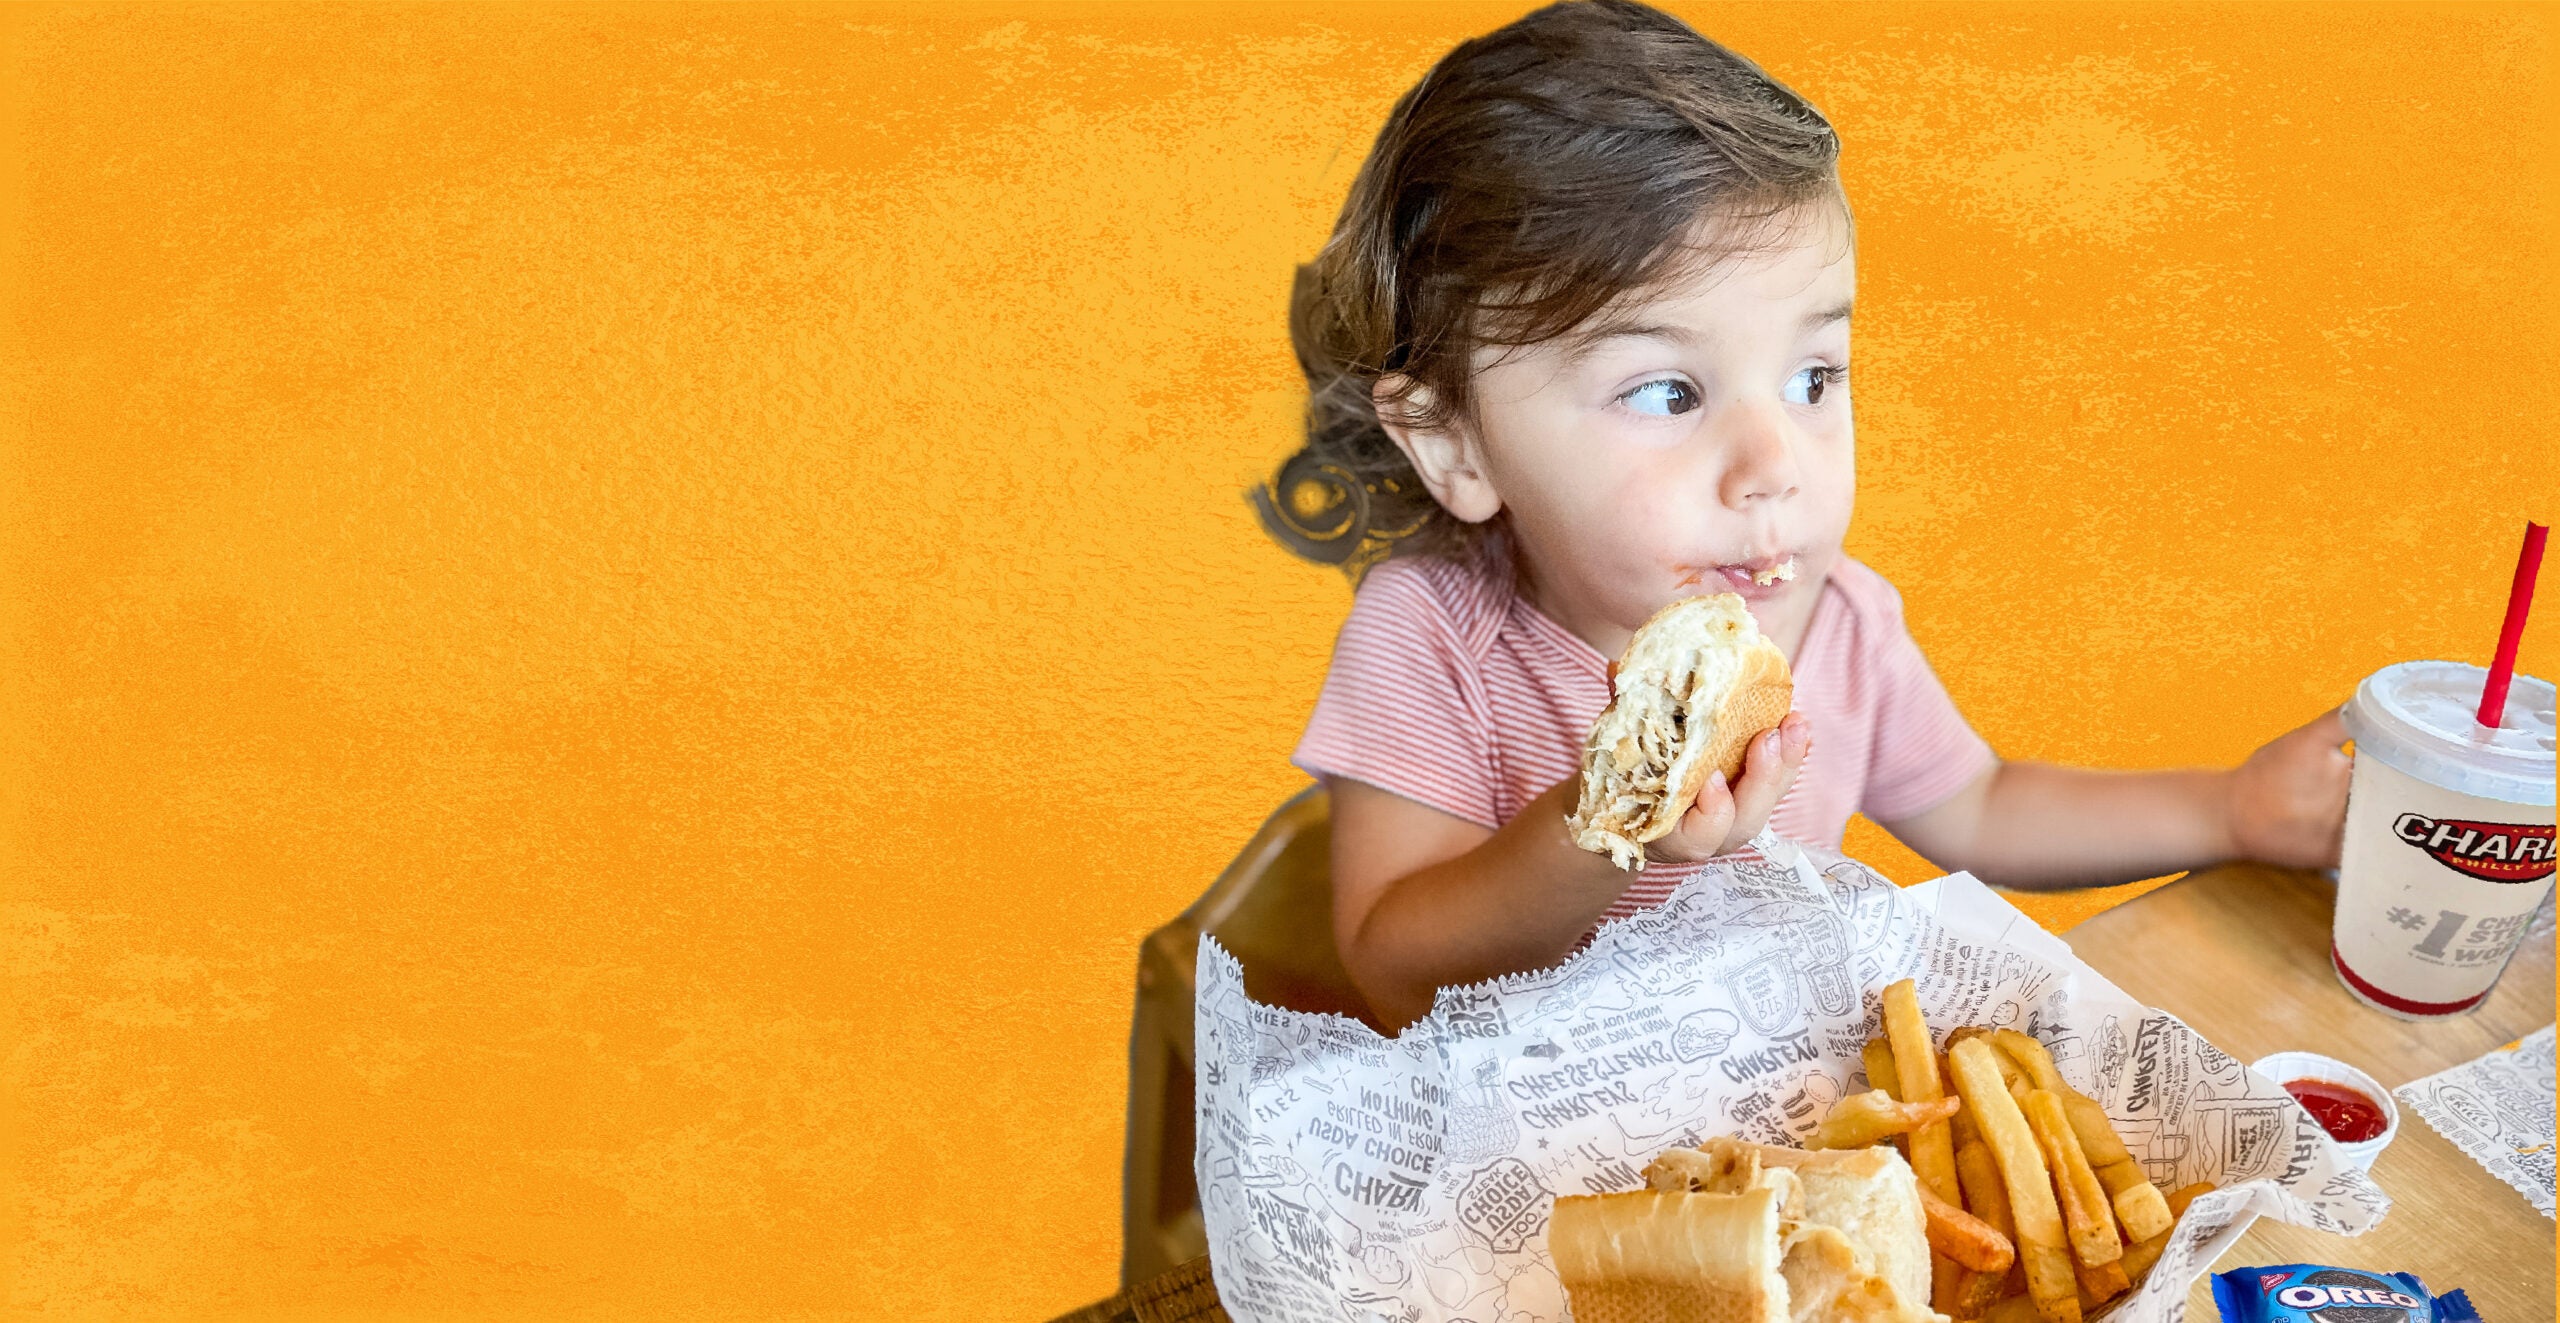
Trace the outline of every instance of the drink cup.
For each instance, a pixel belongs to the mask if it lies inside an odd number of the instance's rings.
[[[2479,726],[2476,716],[2486,671],[2456,662],[2420,661],[2387,666],[2364,680],[2342,714],[2355,748],[2333,929],[2332,968],[2353,995],[2384,1012],[2405,1019],[2425,1019],[2471,1011],[2487,996],[2554,885],[2554,686],[2517,673],[2498,728]]]

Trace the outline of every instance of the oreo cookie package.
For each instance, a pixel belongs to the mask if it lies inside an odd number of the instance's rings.
[[[2380,1273],[2317,1265],[2294,1264],[2239,1269],[2215,1274],[2211,1288],[2224,1323],[2479,1323],[2480,1318],[2461,1289],[2430,1297],[2421,1279],[2409,1273]]]

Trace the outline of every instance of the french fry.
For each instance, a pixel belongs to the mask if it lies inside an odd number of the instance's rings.
[[[2129,1238],[2138,1241],[2163,1233],[2173,1225],[2174,1218],[2160,1192],[2138,1165],[2128,1157],[2124,1160],[2095,1166],[2096,1174],[2109,1193],[2112,1205]],[[2096,1156],[2093,1152],[2089,1158],[2096,1165]]]
[[[2006,1089],[2015,1097],[2020,1097],[2035,1086],[2033,1078],[2006,1053],[1995,1049],[1992,1054],[1994,1064],[2002,1078]]]
[[[2036,1086],[2060,1094],[2067,1090],[2049,1052],[2041,1042],[2030,1035],[2011,1029],[2002,1028],[1989,1030],[1986,1036],[2025,1071]]]
[[[1949,1286],[1948,1299],[1932,1302],[1937,1311],[1959,1320],[1975,1319],[2003,1294],[2010,1279],[2017,1278],[2023,1291],[2023,1279],[2012,1254],[2010,1269],[1997,1273],[1976,1270],[1967,1272]],[[1959,1182],[1967,1210],[1979,1215],[1982,1209],[1974,1175],[1968,1175],[1968,1152],[1985,1165],[1992,1189],[1998,1190],[1999,1178],[1969,1114],[1960,1108],[1949,1120],[1951,1140],[1956,1150]],[[1985,1216],[1981,1219],[2005,1238],[2013,1237],[2013,1228],[2007,1223],[2005,1195],[1998,1206],[2001,1215],[1997,1223]],[[1939,1054],[1942,1082],[1951,1097],[1956,1096],[1951,1073],[1943,1053]]]
[[[1917,1003],[1915,980],[1903,979],[1885,988],[1882,997],[1883,1016],[1899,1084],[1894,1096],[1909,1104],[1939,1101],[1943,1092],[1936,1067],[1937,1059]],[[1955,1172],[1950,1130],[1943,1120],[1916,1127],[1910,1134],[1910,1162],[1921,1184],[1945,1202],[1960,1203],[1961,1193]]]
[[[2092,1167],[2103,1167],[2132,1160],[2130,1153],[2114,1130],[2111,1120],[2096,1101],[2074,1091],[2063,1089],[2055,1091],[2061,1096],[2066,1113]]]
[[[2174,1225],[2174,1218],[2160,1192],[2146,1180],[2115,1195],[2112,1202],[2118,1218],[2128,1236],[2138,1240],[2163,1233]]]
[[[2004,1234],[2014,1236],[2014,1229],[2008,1197],[1991,1150],[1979,1137],[1957,1149],[1956,1159],[1966,1207],[1982,1220]]]
[[[2089,1154],[2089,1161],[2111,1197],[2137,1184],[2148,1184],[2148,1178],[2137,1163],[2129,1159],[2108,1163],[2100,1163],[2095,1154]]]
[[[2121,1252],[2117,1259],[2098,1265],[2079,1264],[2076,1268],[2076,1276],[2081,1293],[2084,1312],[2131,1290],[2131,1280],[2121,1264]]]
[[[1987,1032],[1992,1041],[2025,1072],[2035,1087],[2056,1093],[2087,1160],[2093,1168],[2132,1160],[2101,1104],[2069,1087],[2061,1077],[2049,1049],[2033,1037],[2017,1030],[1995,1029]]]
[[[1927,1103],[1900,1103],[1878,1090],[1848,1096],[1835,1105],[1803,1145],[1808,1149],[1840,1149],[1866,1147],[1893,1135],[1908,1133],[1930,1123],[1943,1123],[1961,1108],[1961,1099],[1950,1097]]]
[[[1979,1133],[1970,1116],[1959,1108],[1948,1120],[1952,1147],[1959,1150],[1968,1142],[1979,1142]],[[1942,1088],[1947,1096],[1956,1097],[1952,1074],[1948,1067],[1945,1054],[1940,1052],[1938,1059]],[[1961,1186],[1961,1175],[1959,1171],[1959,1183]]]
[[[2049,1089],[2032,1089],[2025,1100],[2024,1115],[2042,1148],[2060,1196],[2060,1204],[2074,1254],[2082,1265],[2095,1269],[2121,1258],[2122,1244],[2111,1207],[2066,1118],[2059,1097]]]
[[[1979,1318],[2002,1297],[2009,1273],[1968,1272],[1963,1275],[1951,1307],[1938,1310],[1953,1319],[1966,1320]]]
[[[1920,1198],[1926,1217],[1926,1234],[1932,1250],[1977,1273],[2003,1275],[2014,1261],[2014,1249],[2010,1237],[1958,1206],[1939,1199],[1924,1187]]]
[[[1958,1144],[1956,1156],[1959,1176],[1968,1210],[2015,1243],[2016,1233],[2006,1190],[1990,1147],[1980,1139],[1978,1130],[1971,1140]],[[2026,1290],[2022,1265],[2013,1262],[2011,1269],[1994,1282],[1987,1284],[1994,1299]]]
[[[1887,987],[1882,999],[1884,1033],[1861,1049],[1870,1090],[1840,1102],[1806,1143],[1811,1148],[1854,1148],[1889,1139],[1908,1155],[1921,1189],[1932,1260],[1932,1303],[1936,1311],[1969,1323],[2073,1323],[2122,1296],[2156,1263],[2176,1218],[2209,1183],[2165,1195],[2149,1180],[2100,1104],[2065,1084],[2049,1048],[2020,1030],[1967,1026],[1949,1031],[1942,1052],[1934,1051],[1912,979]]]
[[[1982,1323],[2035,1323],[2041,1316],[2040,1310],[2030,1296],[2022,1294],[2001,1299],[1983,1312]],[[2073,1311],[2077,1312],[2077,1301],[2075,1295]]]
[[[2216,1188],[2213,1182],[2197,1182],[2170,1193],[2165,1198],[2165,1203],[2174,1217],[2182,1216],[2193,1199]]]
[[[1862,1049],[1862,1062],[1867,1073],[1871,1089],[1899,1101],[1896,1066],[1888,1040],[1878,1037],[1867,1042]],[[1895,1150],[1908,1159],[1908,1135],[1894,1135],[1890,1141]]]
[[[1882,1017],[1894,1060],[1899,1087],[1894,1095],[1906,1103],[1936,1102],[1942,1095],[1936,1054],[1917,1002],[1915,980],[1905,978],[1888,986],[1881,995]],[[1944,1120],[1920,1125],[1905,1137],[1907,1156],[1921,1187],[1946,1202],[1960,1205],[1961,1194],[1954,1167],[1951,1134]],[[1943,1255],[1932,1255],[1932,1301],[1952,1303],[1960,1285],[1960,1270]]]
[[[1900,1102],[1898,1074],[1891,1046],[1887,1039],[1879,1037],[1868,1042],[1862,1049],[1862,1062],[1872,1088]]]
[[[1933,1300],[1933,1307],[1955,1320],[1974,1320],[2005,1293],[2009,1283],[2014,1280],[2020,1292],[2024,1289],[2023,1272],[2012,1253],[2011,1265],[2003,1272],[1969,1270],[1948,1281],[1944,1299]],[[1982,1147],[1979,1131],[1969,1113],[1960,1108],[1949,1120],[1950,1139],[1958,1155],[1958,1180],[1969,1212],[1979,1208],[1972,1181],[1966,1177],[1964,1154],[1969,1146],[1987,1163],[1988,1151]],[[1950,1097],[1957,1096],[1945,1053],[1940,1051],[1938,1061],[1942,1085]],[[2006,1222],[2004,1198],[2001,1221],[1993,1227],[2004,1238],[2013,1237],[2013,1228]],[[1975,1036],[1962,1028],[1949,1035],[1950,1045],[1962,1036]],[[1996,1167],[1991,1169],[1991,1185],[1998,1187]]]
[[[2120,1264],[2130,1278],[2138,1280],[2148,1272],[2165,1248],[2169,1233],[2163,1233],[2140,1240],[2126,1246]]]
[[[1981,1141],[1979,1129],[1968,1112],[1960,1108],[1947,1118],[1950,1129],[1950,1143],[1959,1153],[1968,1144],[1979,1145]]]
[[[2003,1055],[1981,1038],[1969,1038],[1950,1051],[1950,1066],[1959,1092],[1999,1170],[2016,1230],[2015,1251],[2023,1266],[2035,1314],[2046,1323],[2081,1323],[2077,1284],[2065,1238],[2065,1228],[2051,1178],[2029,1123],[2010,1093],[1997,1063]]]
[[[1931,1273],[1931,1310],[1953,1318],[1969,1293],[1969,1285],[1975,1274],[1933,1247],[1930,1255]],[[1929,1197],[1923,1187],[1924,1200]]]

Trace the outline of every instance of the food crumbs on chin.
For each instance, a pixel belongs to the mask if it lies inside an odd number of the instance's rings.
[[[1776,581],[1792,581],[1796,576],[1795,560],[1791,558],[1772,568],[1755,572],[1752,577],[1755,584],[1761,586],[1767,586]]]

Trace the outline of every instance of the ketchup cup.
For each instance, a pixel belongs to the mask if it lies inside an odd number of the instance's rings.
[[[2344,1154],[2358,1170],[2368,1170],[2381,1151],[2395,1138],[2400,1120],[2391,1093],[2366,1073],[2345,1062],[2310,1052],[2279,1052],[2251,1064],[2250,1069],[2290,1089],[2297,1084],[2327,1085],[2362,1097],[2378,1108],[2384,1125],[2380,1133],[2362,1141],[2336,1141]]]

